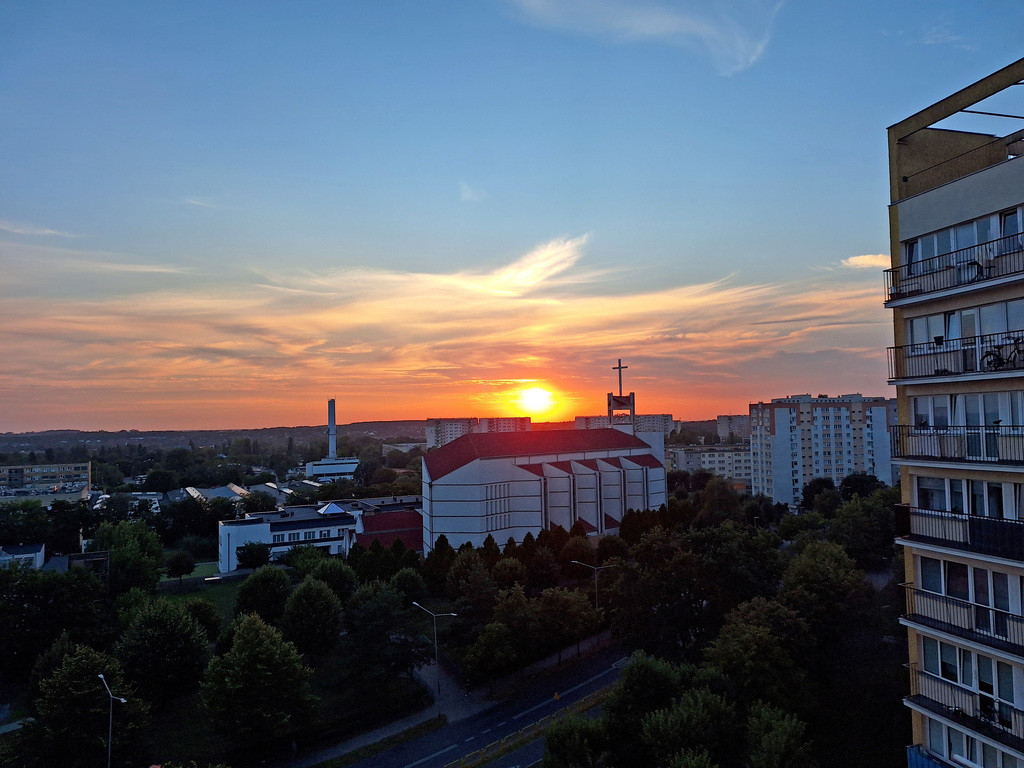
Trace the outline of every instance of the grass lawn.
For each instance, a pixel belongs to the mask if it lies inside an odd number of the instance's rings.
[[[237,593],[244,579],[206,581],[198,591],[178,592],[171,590],[162,593],[161,596],[172,600],[181,600],[196,596],[202,597],[210,600],[220,614],[225,626],[233,620]]]
[[[195,569],[187,578],[206,577],[218,575],[219,571],[219,567],[217,561],[198,563]],[[166,576],[161,577],[161,582],[174,581],[178,579]]]

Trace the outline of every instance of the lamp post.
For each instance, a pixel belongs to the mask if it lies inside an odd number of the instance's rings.
[[[111,768],[112,748],[112,734],[113,712],[113,705],[115,700],[124,704],[128,703],[126,699],[120,697],[114,696],[103,674],[99,674],[98,676],[104,686],[109,697],[110,710],[108,732],[108,755],[107,768]]]
[[[414,600],[412,604],[431,615],[433,620],[433,630],[435,653],[435,670],[437,685],[437,691],[440,695],[440,676],[439,655],[437,633],[437,618],[446,616],[453,617],[458,615],[455,613],[434,613]]]
[[[595,600],[595,610],[599,609],[598,594],[598,572],[607,568],[613,567],[618,564],[615,563],[602,566],[595,566],[577,560],[573,560],[570,562],[592,569],[594,574]]]

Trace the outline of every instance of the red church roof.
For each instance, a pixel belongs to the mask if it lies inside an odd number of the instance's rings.
[[[427,454],[424,459],[430,478],[435,480],[479,458],[520,457],[574,453],[590,451],[636,449],[641,448],[650,451],[650,446],[638,437],[610,428],[586,430],[556,430],[535,432],[479,433],[466,434]]]

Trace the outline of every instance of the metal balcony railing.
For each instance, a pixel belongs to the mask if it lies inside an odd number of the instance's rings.
[[[991,645],[996,648],[1018,654],[1024,652],[1024,617],[996,609],[918,589],[912,584],[904,584],[907,612],[905,617],[931,627],[945,630],[962,637]]]
[[[887,297],[891,301],[970,284],[981,283],[1000,277],[1024,273],[1024,236],[1017,234],[886,270],[885,274]]]
[[[932,341],[888,348],[889,378],[894,379],[959,375],[974,373],[1024,370],[1024,330],[1016,330],[1005,333],[991,334],[955,339],[946,339],[938,335]]]
[[[895,518],[896,532],[899,537],[976,553],[1017,560],[1024,560],[1024,521],[923,509],[899,503],[895,508]]]
[[[929,708],[935,711],[942,710],[950,719],[958,720],[979,733],[990,734],[998,738],[1005,735],[1006,739],[1000,738],[1003,743],[1008,743],[1016,748],[1024,742],[1024,713],[1011,704],[998,700],[993,697],[961,686],[924,670],[914,664],[909,664],[911,697],[917,697],[933,704]]]
[[[892,455],[893,459],[937,460],[974,463],[996,463],[1006,465],[1024,465],[1024,426],[1015,425],[959,426],[940,427],[899,425],[890,428]]]

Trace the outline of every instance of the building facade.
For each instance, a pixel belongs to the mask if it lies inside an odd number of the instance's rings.
[[[666,435],[671,433],[677,425],[671,414],[636,414],[632,419],[634,433],[652,433],[659,432]],[[593,416],[577,416],[574,420],[575,429],[596,429],[630,424],[630,418],[628,414],[615,415],[611,420],[607,415]]]
[[[749,438],[751,434],[751,421],[749,413],[742,415],[718,415],[716,419],[716,429],[719,439],[723,441],[729,439],[730,435],[736,438],[743,440]]]
[[[848,474],[868,473],[889,484],[893,483],[889,428],[895,413],[895,400],[852,394],[833,397],[804,394],[772,399],[770,403],[761,402],[750,405],[751,437],[751,492],[768,496],[778,503],[799,505],[803,485],[814,478],[830,478],[838,485]]]
[[[468,434],[423,457],[423,551],[427,554],[442,533],[455,548],[467,541],[479,548],[489,534],[501,545],[511,537],[520,543],[528,532],[534,535],[557,524],[568,530],[579,521],[592,534],[616,533],[627,509],[653,509],[666,503],[666,474],[663,462],[643,439],[614,429]]]
[[[19,490],[61,492],[71,492],[87,490],[91,487],[91,461],[61,463],[0,466],[0,491],[7,490],[15,491]]]
[[[889,376],[897,388],[899,423],[893,430],[893,452],[899,465],[903,502],[897,510],[897,542],[904,547],[907,610],[901,621],[908,631],[910,690],[905,702],[911,712],[914,743],[907,758],[911,766],[975,765],[1014,768],[1024,765],[1024,396],[1024,361],[1020,347],[1024,331],[1024,130],[1004,135],[1005,114],[995,133],[955,131],[935,125],[968,110],[972,121],[994,109],[985,100],[1024,81],[1024,58],[889,128],[891,268],[886,272],[887,306],[893,310],[895,346],[889,349]]]
[[[498,433],[531,431],[532,425],[531,417],[497,417],[481,418],[470,417],[466,418],[444,418],[428,419],[426,427],[427,449],[443,446],[464,435],[479,433]]]
[[[750,492],[752,479],[752,462],[749,442],[735,444],[708,446],[700,445],[667,448],[667,452],[672,461],[672,465],[674,469],[692,472],[702,469],[727,479],[740,492]]]

